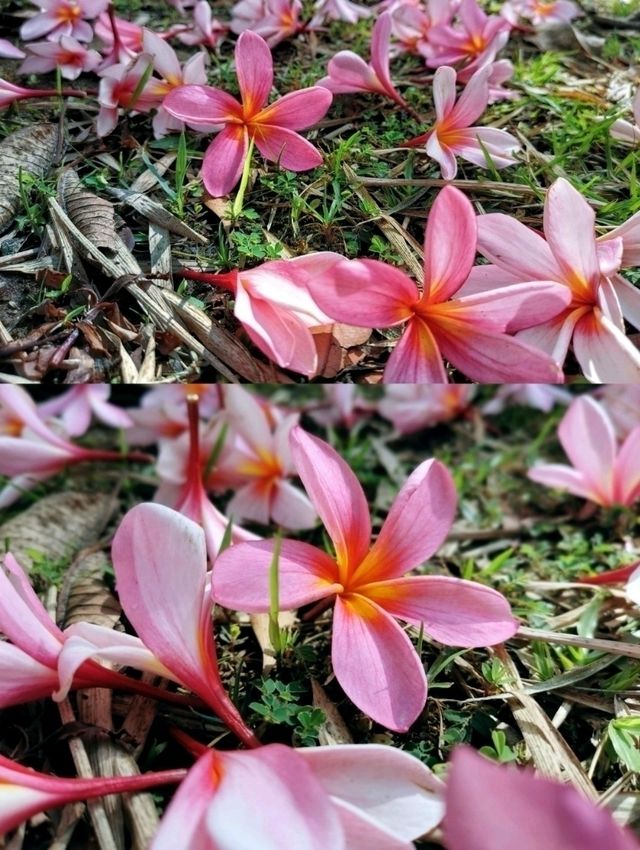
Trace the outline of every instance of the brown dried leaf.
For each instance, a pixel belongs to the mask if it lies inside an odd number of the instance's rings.
[[[109,494],[66,491],[45,496],[20,514],[0,525],[0,540],[6,543],[6,549],[12,553],[27,573],[32,568],[35,558],[42,556],[53,562],[70,559],[80,550],[94,544],[106,526],[116,506],[115,500]]]
[[[269,633],[269,626],[270,616],[266,613],[250,614],[250,622],[255,635],[263,654],[263,662],[262,671],[263,675],[268,675],[274,667],[276,663],[274,648]],[[278,622],[281,629],[286,628],[290,628],[297,621],[297,617],[295,613],[290,611],[283,611],[278,614]]]
[[[113,628],[120,618],[121,609],[120,605],[104,580],[104,574],[110,567],[110,560],[103,550],[83,551],[72,563],[66,573],[58,596],[56,618],[59,625],[64,628],[77,622],[84,621],[109,628]]]
[[[28,173],[37,178],[45,177],[53,164],[57,154],[60,136],[58,127],[52,124],[40,123],[21,129],[11,134],[0,143],[0,172],[2,179],[0,186],[0,231],[13,221],[15,215],[21,205],[21,195],[20,190],[21,174]]]
[[[370,338],[372,331],[370,328],[357,327],[341,323],[336,323],[333,327],[333,336],[341,347],[348,348],[365,344]]]
[[[113,205],[108,201],[84,189],[76,172],[71,168],[62,173],[58,181],[58,198],[61,205],[73,222],[94,245],[103,248],[112,248],[116,237]]]
[[[345,722],[335,704],[331,701],[322,687],[315,679],[311,679],[311,683],[313,698],[313,706],[322,710],[325,715],[325,721],[319,729],[319,744],[324,745],[349,744],[353,743],[353,739]]]

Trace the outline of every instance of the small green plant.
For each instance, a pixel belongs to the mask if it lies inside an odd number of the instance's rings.
[[[261,719],[270,724],[288,726],[292,728],[294,742],[303,746],[312,746],[317,742],[320,730],[326,718],[323,711],[315,707],[298,704],[297,699],[307,691],[306,685],[298,682],[285,683],[272,679],[265,679],[259,687],[261,695],[261,701],[250,703],[250,707]]]

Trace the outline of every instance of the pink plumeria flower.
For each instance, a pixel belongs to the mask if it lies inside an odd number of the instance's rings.
[[[97,19],[95,23],[95,34],[100,40],[104,46],[103,54],[105,55],[101,68],[104,69],[112,65],[127,63],[142,52],[143,27],[127,20],[116,17],[110,18],[108,12],[103,12]],[[114,25],[117,38],[114,40]]]
[[[138,638],[94,625],[79,623],[69,626],[58,661],[62,697],[80,665],[92,658],[123,664],[147,671],[151,670],[175,681],[199,696],[246,745],[255,746],[258,740],[247,727],[223,687],[218,670],[212,626],[212,602],[205,535],[201,527],[177,512],[161,505],[145,503],[136,506],[126,514],[114,537],[112,551],[117,591],[122,607]]]
[[[209,48],[215,48],[222,39],[228,30],[228,26],[214,17],[210,4],[205,0],[198,0],[193,11],[193,27],[189,30],[178,33],[177,38],[184,44],[191,46],[203,45]]]
[[[130,416],[118,406],[109,402],[111,387],[107,385],[87,385],[72,388],[48,401],[42,403],[37,407],[42,418],[58,417],[67,435],[75,437],[81,436],[87,432],[93,417],[112,428],[125,429],[132,427],[134,423]]]
[[[443,828],[447,850],[521,850],[639,850],[640,845],[632,833],[618,825],[609,811],[588,799],[572,786],[538,776],[529,770],[493,763],[466,745],[454,748],[445,792],[446,812]],[[495,805],[500,799],[504,805]]]
[[[618,438],[624,440],[630,431],[640,424],[640,385],[611,384],[595,389],[594,396],[604,407],[615,428]]]
[[[309,282],[314,276],[323,274],[327,269],[343,260],[342,256],[332,252],[318,252],[288,260],[270,261],[250,270],[240,270],[218,275],[202,273],[202,279],[229,289],[234,295],[234,315],[243,326],[254,345],[279,366],[310,377],[316,374],[318,367],[317,351],[310,328],[332,324],[332,319],[322,311],[309,292]],[[197,280],[198,272],[188,276]]]
[[[232,386],[224,388],[225,408],[225,419],[229,424],[232,436],[221,454],[216,473],[223,489],[230,484],[236,492],[227,506],[227,513],[241,520],[251,520],[266,526],[271,520],[284,528],[295,530],[311,528],[317,522],[317,513],[307,496],[298,488],[292,485],[288,479],[297,474],[289,448],[289,436],[292,428],[298,424],[299,414],[290,413],[274,421],[270,408],[260,404],[256,397],[239,386]]]
[[[475,0],[462,0],[458,11],[459,26],[443,24],[433,28],[429,35],[429,41],[434,53],[426,59],[429,67],[438,67],[442,65],[450,65],[465,64],[481,58],[491,46],[494,39],[501,33],[510,31],[511,25],[503,16],[497,15],[487,16]]]
[[[617,273],[627,248],[625,240],[629,240],[628,258],[640,258],[635,232],[640,235],[640,216],[620,226],[596,242],[594,229],[595,214],[583,196],[563,178],[558,178],[548,191],[544,209],[544,237],[512,217],[502,214],[481,215],[478,220],[478,249],[494,266],[478,266],[465,289],[471,292],[482,292],[486,282],[491,288],[538,277],[557,281],[567,288],[571,299],[567,307],[559,315],[518,333],[518,338],[545,351],[560,363],[564,362],[570,343],[586,378],[593,382],[638,382],[640,378],[640,353],[625,334],[624,318],[640,329],[640,291]]]
[[[530,21],[535,27],[540,27],[562,23],[568,23],[572,20],[584,14],[576,3],[571,0],[550,0],[546,2],[542,0],[508,0],[499,12],[511,23],[515,25],[520,17]]]
[[[326,114],[332,99],[330,92],[318,86],[291,92],[267,107],[267,102],[273,83],[273,63],[270,49],[264,39],[249,30],[240,34],[235,51],[236,70],[241,94],[242,103],[220,89],[206,86],[187,86],[174,90],[164,99],[163,106],[168,112],[197,131],[215,124],[225,126],[205,153],[202,169],[203,181],[208,192],[216,198],[228,194],[240,178],[251,140],[267,160],[279,163],[282,168],[293,171],[304,171],[322,165],[322,157],[318,150],[295,131],[310,128]]]
[[[142,53],[130,62],[114,64],[102,69],[98,98],[100,109],[96,123],[96,132],[99,137],[109,135],[117,125],[121,107],[135,112],[148,112],[162,103],[162,95],[147,91],[146,85],[141,92],[139,88],[143,78],[153,65],[154,57],[150,54]]]
[[[174,384],[156,387],[143,394],[137,408],[128,408],[127,413],[134,423],[125,436],[131,445],[147,445],[167,439],[174,439],[189,430],[189,423],[186,400],[189,395],[198,395],[200,415],[206,419],[212,417],[221,407],[221,391],[219,385],[189,384]]]
[[[312,419],[325,427],[332,426],[339,426],[351,429],[362,418],[376,409],[375,402],[369,401],[358,393],[357,385],[337,383],[323,386],[324,400],[311,404],[306,407]]]
[[[130,776],[100,777],[86,779],[64,778],[43,774],[0,755],[0,835],[4,836],[36,814],[74,802],[81,802],[110,794],[133,793],[162,785],[179,783],[187,773],[183,770],[174,770]]]
[[[63,89],[60,91],[56,89],[37,89],[25,88],[18,86],[3,79],[0,79],[0,110],[22,100],[34,98],[68,96],[75,97],[86,97],[86,92],[71,89]]]
[[[0,386],[0,406],[6,423],[7,417],[13,426],[3,428],[0,420],[0,474],[11,479],[0,492],[0,508],[9,506],[19,499],[23,493],[33,488],[37,483],[79,463],[95,461],[120,461],[126,459],[147,459],[133,453],[126,455],[117,452],[86,448],[73,444],[44,421],[37,407],[27,392],[18,387]]]
[[[156,470],[161,483],[154,497],[155,501],[173,508],[202,527],[204,531],[209,561],[213,565],[225,537],[229,537],[229,544],[259,539],[257,535],[247,531],[234,523],[214,506],[207,495],[207,484],[203,478],[209,465],[209,460],[218,440],[222,438],[222,421],[218,418],[203,432],[199,418],[199,406],[193,394],[182,403],[188,408],[188,433],[171,440],[165,439],[161,441]]]
[[[69,675],[61,693],[58,669],[62,651],[72,631],[61,631],[52,620],[32,588],[26,575],[13,556],[8,552],[0,565],[0,631],[10,642],[0,641],[0,668],[3,673],[3,687],[0,692],[0,708],[53,696],[58,699],[71,688],[109,687],[141,693],[151,697],[172,700],[176,695],[123,675],[86,658],[80,660]],[[106,628],[111,634],[108,642],[119,645],[121,663],[128,664],[135,658],[138,667],[164,677],[168,672],[144,647],[138,639]],[[97,629],[89,624],[84,624],[85,629]]]
[[[351,469],[329,445],[295,427],[291,433],[291,449],[298,473],[335,547],[335,559],[309,544],[284,539],[278,563],[280,607],[285,610],[316,602],[325,607],[335,602],[331,659],[335,676],[352,702],[377,722],[395,731],[406,731],[422,711],[428,694],[423,665],[405,631],[394,621],[396,617],[424,630],[432,638],[449,645],[482,646],[507,640],[518,628],[505,598],[493,590],[472,582],[441,576],[403,576],[424,562],[439,548],[451,527],[456,505],[455,487],[447,469],[435,459],[422,463],[408,479],[389,512],[374,545],[370,548],[371,522],[365,494]],[[220,555],[212,578],[215,601],[226,607],[251,612],[269,611],[269,578],[274,542],[262,541],[238,545]],[[417,515],[429,519],[427,523],[414,521]]]
[[[488,66],[489,70],[487,78],[488,90],[488,104],[492,104],[501,100],[512,100],[517,99],[521,96],[517,91],[510,89],[504,87],[504,84],[512,79],[514,72],[514,67],[512,62],[507,59],[502,59],[495,61],[486,61],[480,67]],[[466,84],[477,70],[473,63],[458,72],[457,81]],[[488,58],[491,60],[491,54]]]
[[[378,404],[378,413],[392,423],[397,433],[405,435],[460,417],[468,409],[476,390],[476,386],[465,384],[455,384],[444,386],[430,386],[397,384],[385,387],[385,394]]]
[[[319,81],[318,85],[322,86],[334,93],[371,92],[384,95],[404,107],[406,103],[397,91],[390,77],[389,64],[389,48],[392,25],[392,18],[390,12],[385,12],[377,20],[373,29],[371,45],[371,60],[369,64],[352,51],[340,51],[328,63],[328,76]]]
[[[71,36],[62,35],[57,42],[47,41],[27,44],[27,57],[18,70],[19,74],[42,73],[47,73],[59,67],[63,78],[74,80],[78,78],[81,73],[95,70],[103,59],[98,52],[87,48]]]
[[[621,119],[616,120],[612,125],[610,129],[610,135],[615,139],[635,146],[640,144],[640,86],[635,95],[632,106],[635,120],[635,125],[625,120]]]
[[[151,77],[144,89],[144,96],[163,100],[172,91],[186,85],[205,85],[207,81],[205,53],[197,52],[182,66],[173,48],[157,34],[145,28],[143,34],[143,52],[153,57],[153,68],[161,78]],[[161,138],[169,132],[178,132],[184,129],[184,123],[176,118],[161,105],[157,109],[152,124],[155,138]],[[206,128],[210,132],[221,128],[212,124]]]
[[[372,13],[371,9],[356,3],[351,0],[316,0],[314,7],[314,14],[312,19],[309,24],[309,28],[312,29],[321,25],[327,20],[337,20],[355,24],[361,19],[370,17]]]
[[[533,346],[524,344],[507,334],[557,315],[567,304],[570,296],[562,286],[552,282],[519,284],[509,288],[499,287],[469,297],[464,291],[464,284],[472,269],[476,250],[476,217],[470,202],[459,190],[447,185],[439,194],[431,209],[425,233],[425,279],[423,293],[401,269],[373,260],[345,260],[308,281],[311,294],[323,310],[336,321],[346,321],[353,325],[379,328],[405,324],[404,332],[387,361],[384,376],[385,383],[448,383],[448,376],[443,361],[444,357],[470,379],[488,383],[517,381],[556,382],[562,379],[557,363]]]
[[[24,23],[20,30],[21,38],[26,41],[38,38],[45,35],[52,40],[56,40],[62,35],[72,36],[79,41],[90,42],[93,36],[93,30],[88,21],[105,11],[109,4],[109,0],[31,0],[42,9],[40,13],[33,16]]]
[[[239,34],[249,30],[261,36],[270,47],[274,47],[282,41],[298,33],[304,26],[300,18],[302,7],[300,0],[242,0],[231,9],[232,18],[230,24],[230,28],[232,32]]]
[[[449,0],[428,0],[423,4],[401,3],[393,8],[392,17],[392,33],[399,42],[400,49],[407,52],[427,56],[434,51],[429,41],[429,34],[433,27],[450,23],[453,13],[452,5]]]
[[[19,48],[10,41],[0,37],[0,58],[20,59],[26,57],[24,51]]]
[[[550,412],[556,404],[568,405],[574,398],[569,391],[557,386],[542,384],[506,384],[497,389],[492,399],[484,404],[481,409],[485,415],[492,415],[501,413],[507,407],[513,405],[521,405],[531,407],[546,412]]]
[[[249,846],[275,848],[291,847],[291,836],[295,836],[296,847],[306,850],[349,850],[362,847],[371,850],[413,850],[413,840],[435,828],[443,816],[442,783],[415,758],[397,749],[379,745],[346,745],[293,749],[277,743],[249,751],[205,751],[184,780],[167,809],[150,850],[230,850],[241,850]]]
[[[485,66],[474,73],[456,102],[456,70],[447,66],[442,66],[434,74],[433,89],[436,123],[430,131],[407,142],[407,146],[416,147],[425,144],[426,153],[438,162],[444,179],[453,180],[457,173],[456,155],[480,167],[487,167],[487,154],[495,168],[499,169],[509,166],[516,161],[513,155],[520,147],[518,140],[506,131],[491,127],[472,126],[485,110],[490,96],[489,85],[491,66]]]
[[[568,491],[605,507],[617,505],[629,507],[640,497],[640,424],[631,430],[621,447],[618,448],[614,426],[604,407],[594,399],[585,395],[574,400],[569,407],[558,428],[558,437],[573,466],[557,464],[539,464],[529,470],[528,477],[537,482],[552,487]]]

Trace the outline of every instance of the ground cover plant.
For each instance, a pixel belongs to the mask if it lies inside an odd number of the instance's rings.
[[[152,388],[82,386],[66,389],[0,387],[0,460],[3,552],[0,576],[0,843],[7,847],[193,848],[304,847],[504,850],[517,840],[527,850],[637,850],[638,544],[640,405],[634,387],[562,388],[553,385],[255,388],[198,384]]]
[[[349,382],[637,382],[640,375],[638,268],[640,229],[638,186],[637,2],[515,1],[477,4],[476,0],[389,0],[376,4],[334,0],[243,0],[237,3],[103,0],[24,2],[5,3],[0,36],[0,161],[5,177],[0,192],[0,357],[6,378],[74,383],[212,380],[286,383],[333,379]]]

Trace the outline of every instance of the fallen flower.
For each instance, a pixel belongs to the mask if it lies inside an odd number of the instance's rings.
[[[296,848],[315,850],[413,850],[413,840],[436,827],[443,816],[442,783],[415,758],[399,750],[379,745],[347,745],[294,749],[278,744],[271,744],[249,752],[206,750],[191,769],[170,804],[149,850],[206,850],[243,850],[248,847],[275,848],[290,847],[291,836],[295,834]]]
[[[226,34],[228,27],[213,16],[211,6],[207,0],[198,0],[193,11],[193,27],[188,30],[178,33],[177,37],[182,43],[190,46],[203,45],[209,48],[215,48]]]
[[[328,75],[317,83],[334,93],[371,92],[384,95],[405,108],[407,104],[396,89],[390,77],[389,64],[389,49],[392,26],[392,14],[386,11],[377,20],[373,28],[371,44],[371,60],[369,64],[352,51],[339,51],[328,63]]]
[[[95,70],[101,62],[101,56],[97,51],[87,48],[71,36],[62,35],[57,42],[45,41],[27,45],[27,57],[18,70],[19,74],[42,73],[47,73],[59,67],[62,77],[73,80],[78,78],[81,73]]]
[[[594,804],[572,786],[535,775],[532,771],[493,763],[466,745],[454,748],[445,792],[446,812],[443,827],[447,850],[512,850],[515,846],[522,850],[638,850],[640,846],[630,831],[620,828],[606,808]],[[495,800],[502,800],[504,805],[496,807]]]
[[[296,427],[291,431],[291,449],[298,473],[335,547],[335,559],[311,545],[293,540],[282,541],[278,564],[280,610],[288,610],[316,602],[315,612],[334,604],[332,662],[335,676],[352,702],[376,721],[395,731],[406,731],[420,714],[428,695],[423,665],[405,631],[395,622],[396,617],[422,629],[432,638],[448,645],[483,646],[507,640],[518,628],[505,598],[494,590],[472,582],[441,576],[402,576],[422,563],[440,547],[450,529],[456,506],[456,491],[448,470],[436,460],[428,460],[418,466],[401,489],[371,549],[371,522],[365,494],[351,469],[328,444]],[[273,555],[273,540],[236,545],[219,556],[213,575],[213,596],[221,606],[254,613],[270,610],[270,566]]]
[[[268,96],[273,84],[273,63],[270,49],[263,38],[250,31],[240,34],[235,51],[236,67],[242,102],[220,89],[207,86],[184,86],[169,92],[162,105],[172,115],[197,131],[213,124],[225,126],[205,153],[202,168],[202,177],[207,190],[214,198],[228,194],[240,178],[252,142],[267,160],[279,163],[282,168],[294,171],[304,171],[321,165],[322,157],[318,150],[294,131],[309,128],[325,115],[333,97],[324,87],[316,86],[289,93],[267,106]]]
[[[308,279],[309,291],[322,309],[335,320],[366,327],[389,327],[406,322],[403,335],[388,359],[384,374],[385,383],[448,383],[448,376],[443,361],[443,356],[469,378],[482,382],[510,382],[514,381],[557,382],[562,378],[556,363],[533,346],[524,344],[507,334],[557,315],[566,305],[570,296],[562,286],[548,281],[489,289],[477,295],[466,295],[464,284],[472,269],[476,250],[476,217],[470,202],[459,190],[447,185],[438,195],[430,212],[425,233],[425,281],[422,295],[415,283],[400,269],[375,260],[345,260]]]
[[[112,388],[108,385],[84,385],[74,387],[47,401],[41,403],[38,407],[39,414],[44,419],[51,417],[59,417],[65,432],[70,436],[76,437],[84,435],[89,427],[93,417],[110,427],[126,429],[132,427],[134,423],[130,416],[117,405],[112,404],[108,401]]]
[[[341,255],[330,252],[319,252],[288,260],[270,261],[252,269],[216,274],[181,268],[177,273],[183,277],[227,289],[234,294],[234,315],[243,326],[254,345],[278,365],[309,377],[316,374],[318,367],[317,351],[310,328],[333,323],[332,319],[320,309],[310,293],[309,281],[344,259]]]
[[[637,237],[640,232],[640,213],[596,242],[594,212],[582,195],[563,178],[558,178],[548,191],[544,209],[544,237],[512,217],[499,213],[478,216],[478,250],[495,266],[478,266],[467,284],[465,292],[484,292],[485,282],[492,287],[543,277],[566,286],[571,300],[564,311],[534,327],[520,330],[518,338],[548,353],[559,363],[564,363],[570,343],[586,378],[594,382],[637,382],[640,378],[640,352],[625,334],[624,318],[640,329],[640,290],[616,273],[621,264],[628,265],[639,257]]]
[[[398,433],[407,434],[451,420],[463,415],[470,405],[476,390],[475,385],[463,384],[453,384],[445,386],[436,385],[402,384],[393,384],[385,387],[384,395],[377,405],[379,414],[391,422]]]
[[[113,64],[100,70],[101,78],[98,96],[100,109],[96,122],[96,133],[100,138],[109,134],[117,127],[120,107],[137,112],[148,112],[162,103],[162,94],[155,95],[146,90],[145,77],[149,77],[155,60],[151,54],[142,53],[129,62]]]
[[[474,73],[456,103],[456,71],[448,66],[439,67],[434,75],[433,88],[436,122],[431,130],[405,143],[406,147],[417,147],[425,144],[426,153],[440,164],[442,176],[447,180],[453,180],[457,173],[456,155],[481,167],[488,167],[487,156],[494,168],[501,169],[516,162],[513,155],[521,147],[516,138],[504,130],[492,127],[471,126],[486,109],[490,95],[489,81],[493,70],[491,64],[480,68]]]
[[[298,0],[242,0],[232,7],[230,27],[231,31],[237,34],[241,34],[245,31],[251,31],[261,36],[270,47],[274,47],[282,41],[294,35],[302,29],[304,25],[300,19],[303,4]]]
[[[67,97],[79,97],[83,98],[87,96],[86,92],[74,89],[36,89],[24,88],[11,83],[4,79],[0,79],[0,110],[19,101],[32,98]]]
[[[111,794],[132,793],[163,785],[180,783],[187,773],[183,769],[154,772],[131,776],[98,777],[85,779],[56,777],[38,772],[0,755],[0,835],[4,836],[35,814],[74,802],[79,802]]]
[[[93,30],[88,20],[93,19],[106,10],[111,0],[31,0],[34,4],[40,7],[41,11],[26,21],[20,29],[20,35],[23,40],[27,41],[46,35],[52,40],[56,40],[62,35],[72,36],[79,41],[90,42],[93,36]]]
[[[640,424],[632,429],[618,450],[614,426],[604,407],[589,396],[583,395],[574,400],[569,407],[558,428],[558,437],[573,466],[557,464],[540,464],[529,470],[528,477],[534,481],[572,493],[606,507],[615,505],[630,506],[640,497]]]
[[[491,50],[494,39],[502,33],[509,33],[512,25],[501,15],[487,15],[475,0],[462,0],[457,12],[459,25],[443,24],[433,27],[429,34],[429,42],[434,51],[427,57],[427,66],[438,67],[442,65],[455,65],[459,63],[482,62],[487,52]]]
[[[314,7],[314,14],[308,26],[310,30],[318,27],[328,19],[344,21],[345,22],[355,24],[361,19],[370,17],[372,13],[371,9],[356,3],[351,0],[316,0]]]

